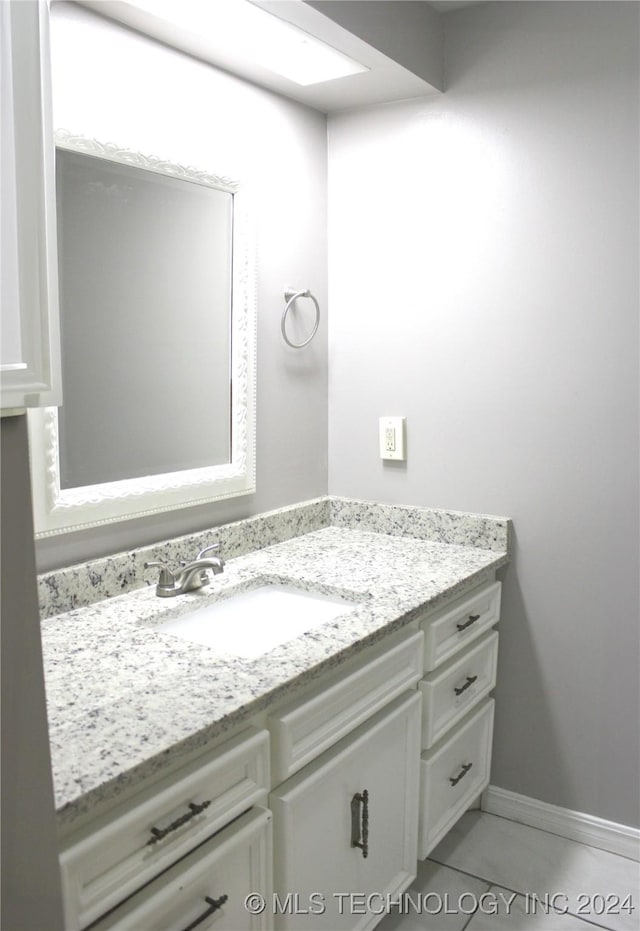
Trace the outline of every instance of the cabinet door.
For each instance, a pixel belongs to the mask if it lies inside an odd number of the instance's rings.
[[[374,927],[383,915],[386,899],[404,890],[416,875],[420,724],[420,697],[414,693],[396,701],[270,794],[274,823],[274,923],[277,928],[365,929]]]
[[[0,2],[0,78],[2,119],[1,150],[1,200],[2,234],[0,308],[0,396],[2,411],[61,404],[60,353],[57,302],[57,265],[55,245],[54,143],[51,122],[48,34],[48,6],[45,0],[28,2]]]

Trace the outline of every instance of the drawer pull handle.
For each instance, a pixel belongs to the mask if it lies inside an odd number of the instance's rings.
[[[152,837],[147,841],[146,845],[152,845],[158,842],[171,833],[191,820],[207,808],[212,802],[208,800],[199,804],[189,803],[189,811],[170,824],[165,828],[161,829],[154,827],[151,828]]]
[[[469,763],[467,764],[463,764],[461,771],[454,777],[448,777],[452,787],[457,785],[471,769],[473,764]]]
[[[364,789],[362,793],[356,793],[351,800],[351,846],[361,848],[363,858],[368,858],[368,807],[369,795],[368,790]],[[360,806],[362,803],[362,818],[360,818]]]
[[[462,686],[458,687],[454,687],[454,691],[457,697],[463,693],[477,680],[478,676],[474,675],[475,676],[468,676],[465,682]]]
[[[222,907],[229,898],[226,894],[217,899],[213,899],[207,895],[205,898],[205,902],[210,906],[205,912],[186,927],[183,931],[190,931],[199,925],[214,912]]]
[[[469,615],[468,620],[461,624],[456,625],[458,631],[463,631],[469,627],[479,619],[481,615],[479,613],[475,615]]]

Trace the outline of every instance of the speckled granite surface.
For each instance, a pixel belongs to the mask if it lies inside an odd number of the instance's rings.
[[[435,542],[502,551],[509,550],[510,521],[498,517],[453,511],[374,503],[344,498],[334,497],[329,499],[331,525],[427,540]]]
[[[343,526],[323,526],[229,559],[224,571],[208,588],[172,599],[157,599],[153,588],[145,587],[43,620],[42,634],[56,806],[60,823],[67,826],[102,802],[111,801],[135,787],[146,778],[206,744],[292,691],[412,620],[419,608],[471,588],[507,562],[508,521],[494,519],[503,529],[504,549],[495,545],[496,526],[489,532],[494,546],[462,545]],[[257,581],[290,581],[299,587],[342,594],[354,600],[354,607],[343,616],[278,647],[256,660],[245,660],[162,633],[156,624],[169,617],[198,608],[238,588],[249,587]],[[308,504],[302,521],[300,512],[283,519],[287,529],[293,516],[300,528],[310,521],[328,521],[326,499]],[[468,533],[478,536],[478,527],[468,515]],[[400,518],[394,513],[377,518],[395,522]],[[194,553],[190,543],[185,557]]]
[[[326,497],[301,503],[212,529],[40,575],[38,581],[41,616],[46,618],[155,583],[156,570],[145,570],[144,562],[163,561],[175,567],[182,561],[190,561],[204,547],[219,541],[224,559],[231,559],[331,525],[452,544],[504,551],[509,549],[509,521],[503,518],[450,511],[384,504],[337,497]]]
[[[145,562],[164,561],[175,568],[182,561],[191,561],[198,552],[211,544],[219,542],[225,559],[231,559],[287,539],[304,534],[328,525],[330,521],[329,498],[322,498],[287,507],[209,530],[184,536],[127,552],[121,553],[43,574],[38,577],[38,586],[41,617],[45,618],[156,583],[157,570],[144,568]]]

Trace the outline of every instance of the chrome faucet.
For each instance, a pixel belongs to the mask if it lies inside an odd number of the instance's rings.
[[[157,561],[145,563],[145,568],[156,567],[160,568],[159,578],[156,587],[156,595],[160,597],[171,597],[201,588],[210,582],[209,569],[215,575],[222,573],[224,568],[224,560],[218,556],[205,557],[205,554],[220,548],[220,544],[216,543],[201,550],[194,561],[183,566],[179,572],[172,572],[161,562]]]

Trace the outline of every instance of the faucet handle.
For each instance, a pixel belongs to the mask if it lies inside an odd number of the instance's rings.
[[[158,561],[144,562],[144,568],[160,567],[159,578],[157,584],[157,588],[171,588],[175,583],[175,576],[162,562]]]
[[[202,558],[205,554],[213,551],[217,551],[221,549],[220,541],[216,543],[208,546],[201,550],[198,554],[196,558],[198,559]]]

